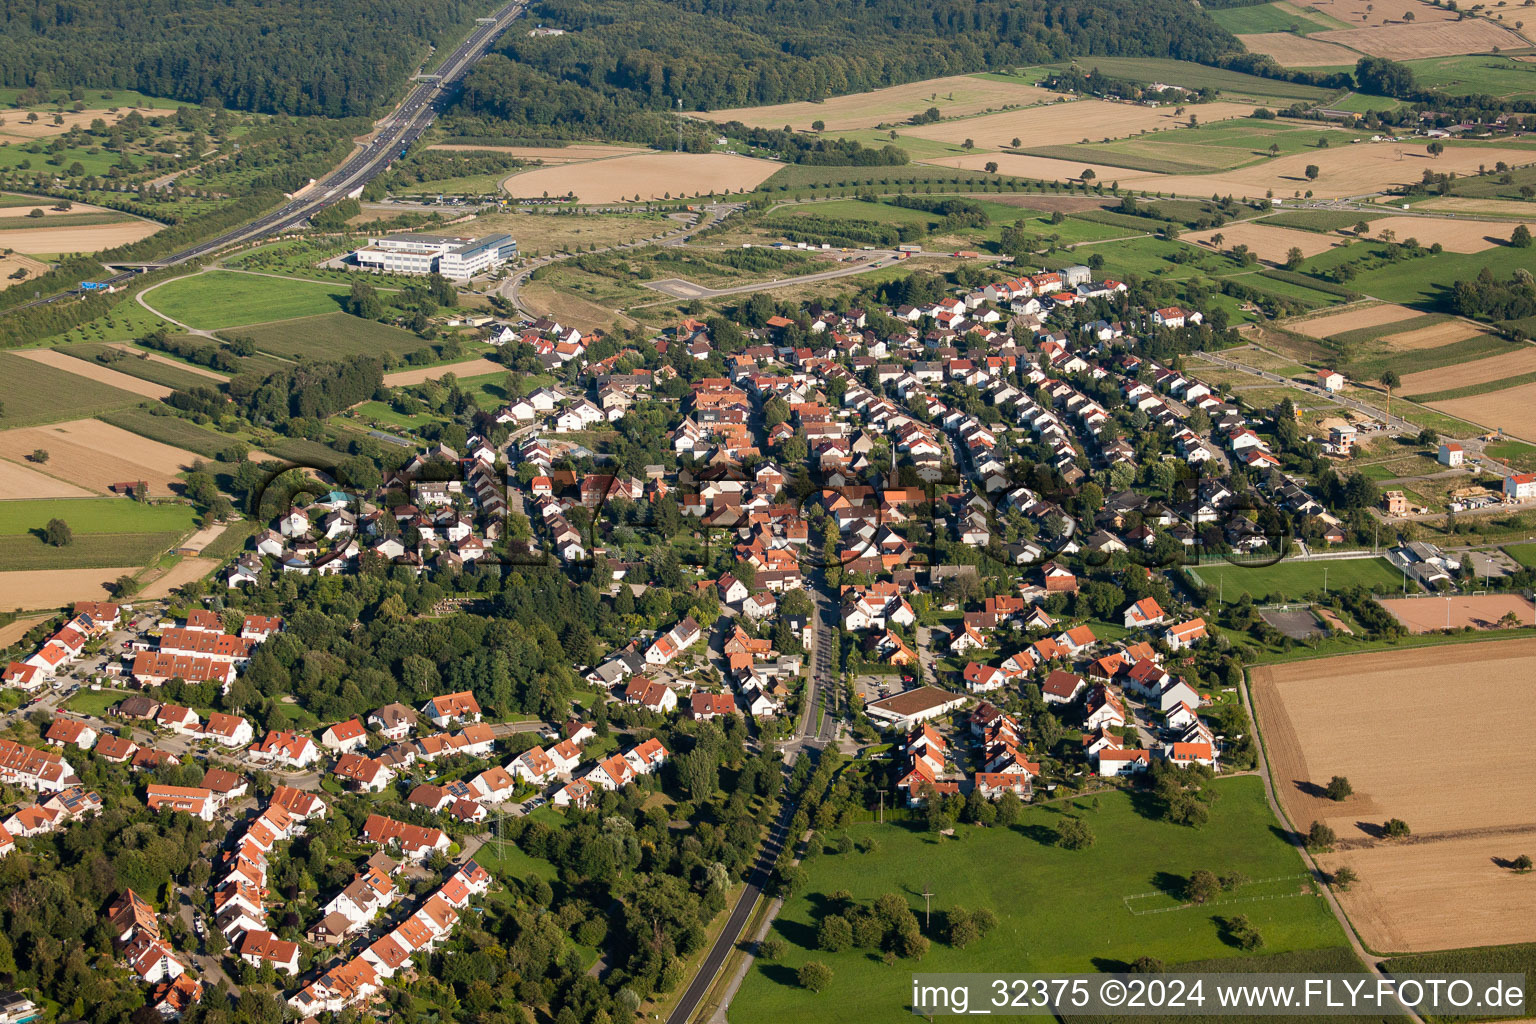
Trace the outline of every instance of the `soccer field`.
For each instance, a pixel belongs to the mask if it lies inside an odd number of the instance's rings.
[[[1190,570],[1192,575],[1216,592],[1217,598],[1227,603],[1235,603],[1245,591],[1257,603],[1301,601],[1309,593],[1332,592],[1358,583],[1377,593],[1400,593],[1403,585],[1403,575],[1382,557],[1362,558],[1306,561],[1284,560],[1271,566],[1247,567],[1224,562],[1208,564]],[[1418,589],[1410,582],[1409,593]]]

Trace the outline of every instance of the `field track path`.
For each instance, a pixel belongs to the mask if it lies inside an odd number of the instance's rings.
[[[1251,703],[1248,682],[1246,675],[1239,689],[1244,708],[1259,740],[1255,747],[1266,800],[1277,821],[1286,826],[1289,838],[1318,885],[1330,909],[1346,935],[1355,954],[1378,981],[1386,977],[1377,958],[1365,950],[1355,930],[1326,881],[1326,875],[1317,865],[1306,848],[1295,823],[1289,821],[1276,798],[1262,734],[1258,730],[1258,720]],[[1400,1003],[1398,1008],[1417,1024],[1425,1024],[1423,1018],[1410,1007]]]
[[[195,328],[167,316],[149,304],[146,300],[148,294],[168,283],[185,279],[193,274],[170,278],[143,289],[135,294],[135,301],[152,314],[178,327],[191,335],[217,340],[212,332]],[[197,271],[196,274],[206,273],[209,268],[205,267]]]

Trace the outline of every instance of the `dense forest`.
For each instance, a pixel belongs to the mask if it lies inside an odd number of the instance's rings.
[[[872,5],[848,0],[772,2],[765,0],[631,0],[539,0],[530,10],[530,18],[569,30],[558,37],[506,36],[497,47],[507,59],[488,58],[469,75],[457,110],[463,117],[508,121],[546,135],[598,134],[648,142],[673,131],[661,113],[816,99],[937,76],[1044,62],[1077,55],[1155,56],[1207,61],[1239,48],[1236,41],[1193,7],[1175,0],[1110,0],[1085,6],[1063,0],[988,0],[931,4],[897,0]]]
[[[450,39],[490,5],[466,0],[334,0],[324,4],[275,0],[250,5],[229,0],[141,0],[129,6],[93,0],[63,5],[37,0],[0,0],[0,86],[75,85],[100,88],[132,88],[147,94],[196,103],[214,98],[229,107],[265,112],[338,117],[375,113],[415,69],[428,44]]]

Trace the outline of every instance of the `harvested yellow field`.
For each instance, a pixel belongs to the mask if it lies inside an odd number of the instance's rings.
[[[1300,249],[1304,257],[1310,257],[1344,243],[1335,237],[1321,233],[1254,223],[1241,223],[1207,231],[1189,234],[1182,237],[1199,245],[1227,250],[1239,244],[1247,246],[1259,259],[1283,264],[1292,248]],[[1219,246],[1213,246],[1212,239],[1218,235],[1223,236]]]
[[[1286,32],[1243,34],[1236,36],[1249,51],[1270,56],[1284,67],[1299,68],[1348,65],[1358,61],[1360,54],[1341,45],[1318,40],[1319,33],[1301,36]]]
[[[1392,23],[1401,23],[1405,12],[1412,11],[1416,23],[1454,20],[1457,16],[1455,12],[1416,0],[1405,0],[1401,5],[1387,4],[1376,5],[1372,0],[1297,0],[1303,5],[1353,26],[1368,27]]]
[[[1389,350],[1396,352],[1405,352],[1436,348],[1471,338],[1483,332],[1462,321],[1446,321],[1388,336],[1384,339]]]
[[[1349,331],[1406,321],[1423,314],[1407,307],[1393,304],[1383,303],[1285,324],[1287,329],[1320,339]]]
[[[1430,403],[1429,407],[1467,421],[1492,428],[1501,428],[1507,433],[1528,441],[1536,441],[1536,384],[1526,384],[1512,388],[1459,399]]]
[[[1507,243],[1515,226],[1515,222],[1487,221],[1399,216],[1383,218],[1369,223],[1369,229],[1379,238],[1383,230],[1391,230],[1399,241],[1414,237],[1421,246],[1428,246],[1437,242],[1450,251],[1461,253],[1475,253]],[[1525,225],[1529,228],[1536,228],[1536,215]]]
[[[1347,864],[1360,878],[1349,892],[1337,894],[1364,944],[1374,951],[1405,953],[1536,941],[1536,917],[1530,913],[1527,879],[1501,865],[1536,845],[1536,828],[1526,830],[1441,837],[1431,836],[1422,842],[1386,843],[1321,855],[1319,865],[1329,873]]]
[[[560,196],[573,195],[583,203],[621,202],[638,196],[645,200],[746,191],[754,189],[784,165],[777,162],[728,154],[699,154],[651,152],[564,166],[539,168],[514,175],[502,182],[503,188],[518,197]]]
[[[1525,346],[1516,351],[1456,365],[1404,375],[1398,393],[1405,395],[1446,390],[1506,379],[1529,373],[1536,373],[1536,347]]]
[[[1012,138],[1019,138],[1025,146],[1042,146],[1127,137],[1147,131],[1186,128],[1192,113],[1202,125],[1250,115],[1255,105],[1219,101],[1190,107],[1184,115],[1176,115],[1172,108],[1097,100],[1078,100],[906,129],[904,134],[957,145],[971,138],[980,149],[997,149],[1011,145]]]
[[[113,370],[96,362],[77,358],[63,353],[45,349],[18,350],[14,354],[33,361],[152,399],[161,399],[171,394],[174,389]]]
[[[1515,167],[1536,162],[1536,151],[1507,148],[1480,148],[1449,145],[1438,158],[1430,158],[1423,145],[1387,142],[1354,144],[1291,154],[1248,167],[1206,175],[1163,175],[1135,173],[1119,175],[1122,186],[1207,197],[1214,193],[1260,199],[1272,190],[1278,197],[1310,191],[1318,198],[1357,195],[1421,181],[1423,172],[1473,174],[1481,164],[1491,166],[1502,160]],[[1308,164],[1316,164],[1321,172],[1317,180],[1309,181],[1304,172]]]
[[[220,560],[194,557],[184,557],[162,575],[146,584],[137,596],[149,600],[168,597],[174,590],[186,584],[203,578],[220,566]]]
[[[29,465],[0,458],[0,500],[19,499],[81,497],[98,497],[96,493],[51,476]]]
[[[97,420],[86,419],[33,427],[0,431],[0,457],[18,463],[34,450],[41,448],[50,452],[48,472],[95,491],[106,492],[112,483],[145,480],[152,494],[164,495],[180,484],[175,477],[201,458],[194,453],[163,444]]]
[[[1536,782],[1536,763],[1514,744],[1502,749],[1482,741],[1488,734],[1487,708],[1498,707],[1500,732],[1527,736],[1536,725],[1536,639],[1515,639],[1423,649],[1346,656],[1251,669],[1252,695],[1276,793],[1293,825],[1305,831],[1314,820],[1333,827],[1343,845],[1364,845],[1379,838],[1378,826],[1390,817],[1402,817],[1419,836],[1486,829],[1536,827],[1536,805],[1527,798]],[[1470,747],[1484,750],[1475,787],[1440,768],[1450,751]],[[1354,794],[1342,801],[1329,800],[1321,791],[1335,775],[1349,779]],[[1429,614],[1444,601],[1431,597],[1412,601]],[[1454,680],[1454,700],[1446,688]]]
[[[13,571],[0,573],[0,612],[35,609],[62,608],[79,601],[108,599],[112,596],[109,587],[119,577],[136,573],[140,567],[130,566],[115,568]]]
[[[35,199],[36,205],[10,206],[0,206],[0,222],[8,218],[30,218],[33,210],[43,210],[43,219],[87,213],[115,214],[119,212],[86,203],[72,203],[69,210],[57,210],[53,207],[60,201],[54,198],[20,195],[25,199]]]
[[[115,124],[128,115],[130,108],[123,107],[114,112],[102,109],[73,112],[59,112],[48,110],[27,111],[6,109],[3,114],[4,124],[0,126],[0,139],[6,138],[30,140],[62,135],[78,124],[82,129],[88,128],[93,120],[101,118],[109,125]],[[34,123],[27,120],[29,113],[37,113],[37,119]],[[56,115],[62,119],[62,124],[54,124]]]
[[[0,290],[14,286],[23,285],[33,278],[47,272],[49,268],[47,264],[18,253],[0,254]],[[25,277],[17,278],[11,276],[22,270],[26,271]]]
[[[1536,216],[1536,203],[1517,200],[1506,200],[1459,197],[1437,197],[1414,205],[1416,210],[1426,210],[1506,216],[1527,217]]]
[[[1444,56],[1450,56],[1527,47],[1531,44],[1519,34],[1482,18],[1452,21],[1390,24],[1367,28],[1325,31],[1312,34],[1308,39],[1340,44],[1366,54],[1399,61]]]
[[[437,380],[451,373],[461,380],[466,378],[507,371],[504,364],[481,358],[463,362],[426,368],[417,368],[390,373],[383,376],[383,383],[387,386],[400,386],[420,384],[428,380]]]
[[[137,241],[158,231],[162,226],[151,221],[135,219],[127,222],[89,226],[19,229],[7,230],[0,226],[0,248],[9,248],[34,253],[83,253],[100,251]]]
[[[1058,94],[1031,85],[963,76],[951,76],[831,98],[821,102],[798,102],[759,107],[727,109],[693,115],[718,123],[738,121],[750,127],[810,130],[814,122],[823,121],[826,131],[847,131],[903,122],[930,108],[937,108],[943,117],[959,117],[1013,105],[1032,105],[1056,100]]]
[[[651,152],[645,148],[591,144],[584,144],[559,147],[507,146],[456,144],[437,144],[427,147],[432,150],[494,152],[501,153],[528,160],[538,160],[545,164],[562,164]]]

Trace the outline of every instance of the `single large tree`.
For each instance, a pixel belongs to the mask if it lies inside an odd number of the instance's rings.
[[[1390,406],[1392,391],[1401,384],[1401,380],[1396,371],[1389,369],[1382,373],[1378,380],[1386,390],[1386,417],[1390,424]]]
[[[48,521],[44,529],[44,539],[47,544],[57,547],[69,546],[73,540],[71,528],[63,519],[53,518]]]

